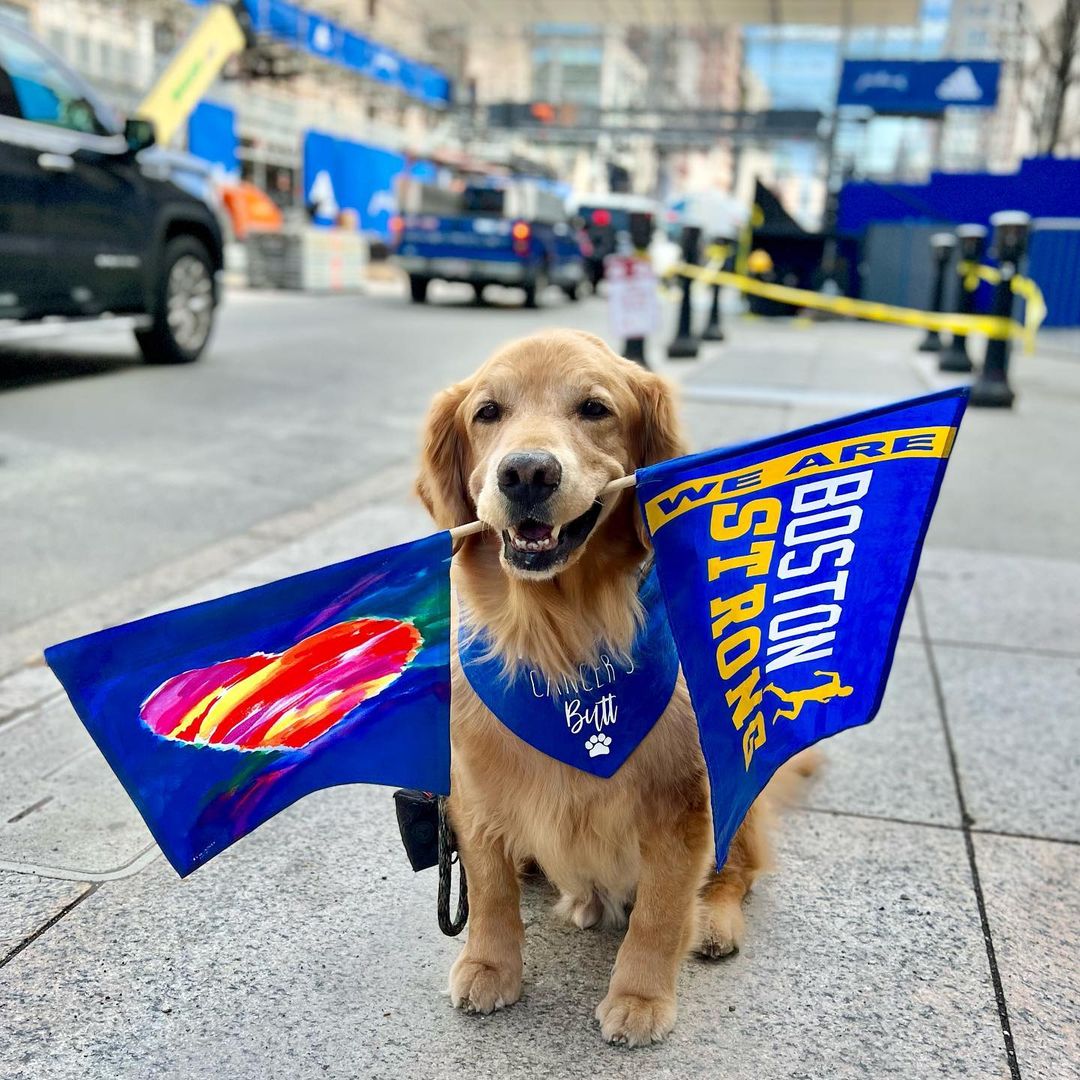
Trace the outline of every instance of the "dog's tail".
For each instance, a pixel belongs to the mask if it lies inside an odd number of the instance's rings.
[[[819,772],[824,766],[827,757],[817,747],[811,747],[795,755],[778,769],[765,789],[777,807],[791,806],[796,804],[804,791],[808,780]]]

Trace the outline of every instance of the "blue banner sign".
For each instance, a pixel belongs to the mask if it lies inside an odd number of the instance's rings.
[[[399,90],[432,105],[446,105],[450,98],[450,79],[433,66],[409,58],[393,49],[347,29],[330,19],[283,0],[245,0],[255,31],[266,33],[297,48]]]
[[[304,179],[305,201],[316,224],[333,224],[342,209],[352,209],[358,214],[360,231],[370,235],[389,237],[389,220],[396,209],[394,179],[406,169],[406,159],[402,154],[380,147],[338,138],[322,132],[308,131],[304,141]]]
[[[836,104],[843,106],[864,106],[879,113],[909,115],[935,115],[952,106],[991,108],[996,105],[1001,64],[997,61],[951,60],[919,61],[884,60],[845,60]]]
[[[694,708],[711,785],[717,865],[723,864],[729,844],[751,804],[780,765],[818,740],[873,719],[880,705],[922,544],[966,401],[966,389],[947,391],[739,447],[668,461],[637,472],[637,497],[650,531],[669,620]]]
[[[451,84],[448,76],[433,66],[412,59],[363,35],[348,30],[331,19],[284,0],[244,0],[254,30],[315,56],[397,89],[430,105],[443,107],[450,102]],[[204,6],[212,0],[189,0],[195,5]]]

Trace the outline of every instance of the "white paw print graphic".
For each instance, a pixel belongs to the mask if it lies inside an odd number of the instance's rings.
[[[605,735],[597,733],[591,736],[585,743],[585,747],[590,757],[596,757],[606,755],[610,753],[611,738]]]

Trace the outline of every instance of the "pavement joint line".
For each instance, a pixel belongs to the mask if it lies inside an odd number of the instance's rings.
[[[969,383],[970,379],[951,377],[938,373],[936,353],[932,359],[924,355],[916,354],[908,357],[908,365],[919,380],[930,391],[944,390]]]
[[[112,870],[104,871],[92,871],[0,860],[0,872],[4,871],[29,876],[60,880],[99,883],[123,880],[135,876],[162,856],[156,842],[151,842],[129,861]]]
[[[30,704],[15,709],[0,717],[0,733],[13,727],[30,716],[63,697],[63,691],[58,689],[50,692]],[[7,672],[8,676],[14,672]],[[26,668],[33,664],[27,664]]]
[[[923,631],[924,645],[937,708],[941,722],[962,825],[961,829],[969,865],[978,914],[982,931],[1007,1059],[1012,1080],[1022,1080],[1013,1035],[1004,988],[999,969],[972,836],[973,821],[968,812],[959,770],[958,758],[949,723],[944,689],[929,633],[928,621],[921,590],[917,584],[914,593],[917,614]]]
[[[0,960],[0,970],[18,955],[42,936],[90,896],[94,894],[100,887],[100,883],[92,883],[77,897],[69,903],[36,930],[20,942],[4,956]]]
[[[1009,654],[1038,656],[1050,659],[1080,659],[1080,650],[1056,649],[1038,646],[1026,646],[959,640],[930,638],[930,643],[938,647],[1008,653]]]
[[[850,392],[762,386],[707,386],[701,387],[684,383],[682,387],[682,399],[689,402],[709,403],[713,402],[737,405],[798,406],[826,405],[846,408],[867,409],[890,403],[897,399],[892,395]]]
[[[302,538],[378,500],[388,490],[411,481],[412,475],[408,459],[403,457],[386,465],[372,476],[257,523],[242,532],[227,536],[133,577],[108,590],[42,616],[0,635],[0,679],[40,663],[41,644],[69,638],[87,624],[111,625],[137,617],[159,601],[201,585]],[[21,708],[0,722],[22,713]]]
[[[94,745],[85,746],[64,758],[61,762],[40,776],[39,779],[43,780],[47,780],[52,778],[77,761],[93,753],[98,749],[95,743]]]
[[[902,818],[893,816],[796,803],[791,806],[794,811],[894,824],[911,827],[936,829],[941,831],[962,832],[964,826],[940,822]],[[968,828],[972,834],[997,838],[1012,839],[1058,844],[1066,846],[1080,846],[1080,839],[1076,838],[1025,833],[989,828],[982,828],[973,825]]]
[[[13,824],[25,818],[37,810],[42,808],[54,800],[55,796],[50,794],[42,797],[20,811],[7,820],[7,824]]]

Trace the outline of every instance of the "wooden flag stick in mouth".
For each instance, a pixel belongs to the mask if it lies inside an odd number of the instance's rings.
[[[452,540],[456,541],[463,538],[483,531],[490,527],[485,523],[477,520],[453,528],[449,530]],[[606,485],[601,492],[601,496],[626,489],[636,485],[636,473],[630,474],[617,478]]]

